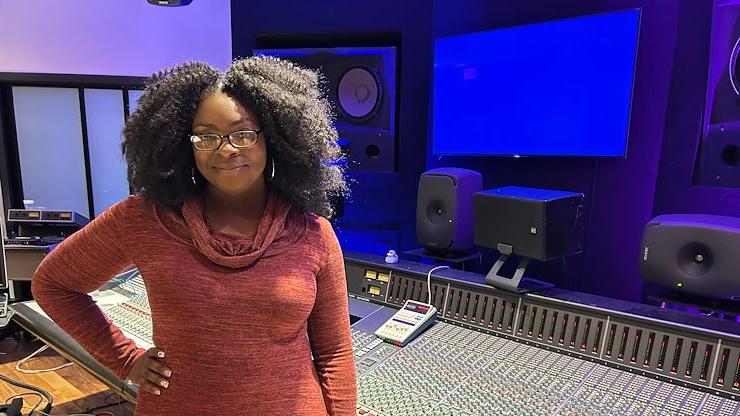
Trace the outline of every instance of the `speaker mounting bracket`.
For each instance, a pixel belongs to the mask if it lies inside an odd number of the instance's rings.
[[[517,293],[524,293],[547,289],[555,286],[552,284],[534,279],[523,277],[530,260],[530,259],[522,256],[516,270],[511,278],[499,274],[504,264],[512,257],[510,247],[506,248],[500,244],[498,249],[502,252],[486,276],[485,281],[488,285],[510,292]]]

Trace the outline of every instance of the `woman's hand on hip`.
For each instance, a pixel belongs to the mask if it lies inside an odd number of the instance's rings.
[[[139,357],[128,374],[127,379],[137,385],[139,389],[157,395],[161,395],[161,388],[169,388],[169,379],[172,374],[171,369],[165,365],[163,360],[165,356],[164,352],[156,348],[150,348],[147,352]]]

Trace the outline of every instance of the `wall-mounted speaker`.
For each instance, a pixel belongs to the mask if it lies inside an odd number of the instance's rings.
[[[735,300],[740,298],[740,255],[740,218],[710,215],[688,215],[675,214],[657,216],[647,224],[643,236],[640,264],[640,272],[644,279],[678,292],[714,298]]]
[[[740,187],[740,121],[710,125],[701,147],[702,157],[700,173],[700,180],[702,184],[720,186]]]
[[[716,0],[713,12],[708,73],[707,95],[701,149],[699,179],[702,184],[707,185],[740,187],[740,171],[737,154],[740,143],[740,65],[738,58],[740,54],[740,0]]]
[[[438,168],[424,172],[420,177],[417,198],[417,211],[416,218],[418,243],[430,250],[437,252],[464,252],[473,249],[473,194],[482,190],[482,176],[477,172],[468,169],[452,168]]]
[[[268,55],[285,59],[307,68],[319,70],[326,78],[329,98],[333,110],[337,117],[335,125],[340,137],[340,143],[348,160],[348,170],[371,172],[391,172],[396,170],[396,70],[396,47],[354,47],[346,48],[254,49],[255,55]]]

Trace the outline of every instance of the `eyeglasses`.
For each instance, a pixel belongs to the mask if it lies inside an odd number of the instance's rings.
[[[223,140],[228,138],[228,140],[233,147],[238,148],[248,148],[253,146],[257,143],[259,133],[263,130],[240,130],[226,135],[212,134],[191,135],[190,140],[196,150],[213,151],[219,149],[223,143]]]

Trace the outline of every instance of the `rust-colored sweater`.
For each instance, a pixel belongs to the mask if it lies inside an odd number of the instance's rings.
[[[204,217],[201,198],[188,199],[180,212],[156,208],[135,195],[115,205],[67,239],[46,257],[34,275],[32,288],[35,299],[49,316],[97,359],[123,379],[143,351],[121,333],[87,295],[133,264],[143,276],[152,310],[154,344],[166,353],[165,362],[173,371],[168,388],[159,397],[140,390],[136,416],[170,415],[174,416],[231,414],[250,415],[355,415],[356,387],[343,260],[339,244],[328,220],[298,211],[272,191],[254,238],[239,238],[212,231]]]

